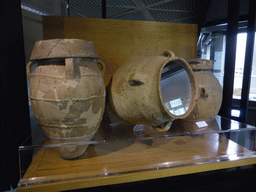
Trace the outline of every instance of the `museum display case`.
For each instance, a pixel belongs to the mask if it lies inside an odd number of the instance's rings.
[[[39,123],[30,137],[20,145],[19,150],[20,179],[17,191],[63,191],[134,182],[217,170],[256,164],[255,146],[255,135],[256,127],[219,116],[214,117],[219,112],[221,97],[221,89],[217,89],[210,86],[203,86],[202,82],[215,82],[208,77],[200,82],[193,73],[212,73],[212,68],[189,68],[198,62],[187,63],[188,59],[196,58],[197,25],[180,25],[165,23],[103,20],[87,18],[80,19],[63,17],[49,17],[43,18],[44,39],[61,38],[65,39],[76,38],[93,42],[100,59],[106,63],[106,73],[103,78],[106,86],[106,108],[99,128],[90,140],[59,139],[55,142],[51,142],[51,138],[46,136],[43,129]],[[147,66],[152,60],[151,56],[156,54],[161,60],[159,70],[153,79],[149,74],[155,74],[156,61],[152,63],[152,67],[142,66],[143,71],[132,69],[130,75],[122,74],[119,82],[116,74],[130,63],[145,57]],[[68,148],[71,153],[79,148],[87,148],[79,156],[68,158],[58,154],[58,149],[64,149]],[[194,115],[193,118],[186,118],[193,108],[197,114],[200,109],[198,100],[199,96],[203,102],[202,106],[210,111],[201,113],[207,115],[214,114],[207,118]],[[127,101],[127,106],[117,107],[116,103],[122,93],[125,97],[118,103],[123,105]],[[128,101],[124,86],[131,91],[131,101]],[[209,91],[218,90],[217,96],[211,96]],[[220,99],[215,104],[206,106],[215,99]],[[61,134],[68,135],[67,129],[62,129]],[[163,48],[169,52],[159,55]],[[84,107],[77,106],[72,112]],[[63,105],[58,105],[59,109],[63,109]],[[159,107],[165,109],[153,111]],[[147,81],[154,85],[146,85]],[[135,114],[136,110],[143,112]],[[125,115],[120,112],[128,111]],[[135,62],[134,66],[141,66]],[[143,87],[150,92],[143,91]],[[141,121],[146,117],[148,121]],[[150,38],[153,33],[155,38]],[[45,114],[49,115],[47,109]],[[166,79],[170,80],[167,84]],[[119,94],[116,98],[115,93]],[[70,121],[74,120],[71,116]]]
[[[84,142],[51,144],[39,126],[34,133],[19,147],[20,169],[21,178],[18,185],[18,191],[32,191],[35,189],[56,191],[76,189],[122,183],[180,175],[241,166],[254,164],[256,163],[255,142],[255,135],[256,127],[218,116],[215,119],[207,121],[193,121],[175,120],[168,132],[157,132],[153,127],[138,124],[134,125],[122,122],[112,115],[110,110],[107,110],[102,121],[100,128],[91,141]],[[56,148],[65,145],[73,146],[82,145],[89,145],[84,154],[75,159],[69,160],[62,159],[58,154]],[[33,145],[27,144],[32,140]]]

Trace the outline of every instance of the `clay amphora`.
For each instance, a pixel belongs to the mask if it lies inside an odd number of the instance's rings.
[[[79,144],[90,140],[98,130],[103,114],[105,106],[105,88],[102,76],[105,68],[103,62],[99,61],[98,56],[91,42],[77,39],[54,39],[50,40],[37,41],[32,52],[29,64],[27,66],[27,73],[31,83],[30,90],[30,97],[32,108],[38,123],[50,139],[52,143],[59,144],[57,148],[61,157],[65,159],[70,159],[78,157],[84,153],[88,145],[83,144]],[[69,144],[75,142],[78,144]]]
[[[213,64],[214,61],[202,59],[189,59],[191,60],[187,60],[193,70],[194,75],[196,80],[198,97],[196,101],[196,104],[193,110],[186,119],[187,120],[200,121],[206,121],[214,119],[215,117],[218,113],[220,109],[222,101],[222,88],[219,82],[215,76],[213,75],[212,71],[214,67]]]
[[[167,124],[170,128],[170,123],[173,119],[182,119],[188,116],[194,107],[196,95],[196,90],[195,79],[192,70],[187,62],[183,59],[175,56],[173,52],[169,51],[165,51],[162,55],[150,56],[132,61],[121,66],[114,74],[111,82],[110,93],[110,103],[113,110],[118,117],[127,122],[134,124],[142,124],[154,127],[162,127]],[[183,86],[182,82],[183,78],[176,79],[174,76],[173,81],[164,84],[165,79],[163,78],[166,73],[168,77],[168,71],[174,71],[169,74],[171,76],[179,73],[179,71],[183,71],[182,74],[186,76],[188,82]],[[168,87],[168,84],[173,84],[172,90],[162,90],[163,86]],[[165,96],[170,96],[177,95],[177,98],[165,101]],[[183,94],[188,90],[189,88],[189,93]],[[186,87],[185,92],[182,89]],[[171,108],[171,105],[175,107],[177,108]],[[181,108],[183,106],[183,113],[181,109]],[[186,103],[182,101],[187,100]]]

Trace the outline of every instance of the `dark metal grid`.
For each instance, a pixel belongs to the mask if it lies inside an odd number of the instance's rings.
[[[172,1],[175,1],[173,0],[141,0],[141,2],[143,2],[145,6],[150,6],[156,4],[160,4]]]
[[[141,12],[135,11],[137,12],[132,12],[132,13],[121,16],[116,19],[125,20],[134,20],[143,21],[147,21],[147,19]]]
[[[45,14],[52,15],[53,15],[55,11],[55,7],[53,1],[47,0],[41,1],[25,0],[21,0],[21,5],[23,5],[36,10],[41,12]]]
[[[131,9],[133,8],[123,8],[111,7],[107,7],[107,18],[113,18],[113,19],[117,18],[121,18],[124,14],[124,13],[126,14],[130,12],[134,12],[135,10],[135,8]]]
[[[126,1],[128,0],[107,0],[106,2],[108,7],[108,5],[113,6],[131,6],[136,7],[132,0]]]
[[[77,17],[75,16],[82,17],[97,18],[101,18],[102,16],[102,9],[101,4],[99,5],[95,4],[91,4],[79,3],[77,4],[78,1],[74,2],[75,1],[71,1],[70,4],[70,16],[73,17]]]
[[[76,12],[71,12],[70,15],[70,17],[81,17],[81,15]]]
[[[135,20],[146,21],[172,22],[177,23],[196,23],[195,16],[195,6],[194,4],[196,0],[128,0],[130,1],[122,0],[106,0],[106,18],[111,19]],[[102,0],[89,0],[85,1],[81,0],[70,0],[70,16],[75,17],[81,17],[102,18]]]
[[[86,5],[101,5],[102,1],[103,0],[69,0],[69,3],[75,5],[81,6]]]
[[[194,18],[195,18],[194,14],[189,12],[178,12],[162,11],[155,11],[149,10],[149,12],[157,21],[166,22],[170,22],[185,23],[185,21],[189,21]]]
[[[177,0],[169,2],[159,5],[153,6],[152,5],[151,9],[162,9],[178,12],[194,12],[195,10],[195,0]]]

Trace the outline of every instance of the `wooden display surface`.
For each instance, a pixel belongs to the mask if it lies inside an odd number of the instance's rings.
[[[60,191],[85,188],[138,181],[174,176],[201,172],[254,164],[256,163],[256,158],[251,158],[254,152],[249,150],[226,138],[218,134],[214,133],[197,136],[185,136],[157,139],[153,139],[142,141],[124,141],[90,145],[82,157],[74,160],[64,160],[60,158],[54,148],[42,148],[38,151],[26,173],[19,184],[40,183],[17,188],[17,192],[28,191]],[[238,156],[242,158],[236,158]]]

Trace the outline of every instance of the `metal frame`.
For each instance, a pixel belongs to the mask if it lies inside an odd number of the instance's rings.
[[[225,70],[224,79],[225,83],[223,86],[223,98],[225,98],[223,101],[221,111],[220,109],[219,115],[239,121],[245,123],[247,122],[247,111],[251,108],[256,109],[256,102],[252,101],[249,101],[249,94],[251,77],[252,63],[254,43],[255,29],[255,8],[256,4],[254,0],[250,0],[249,5],[249,14],[240,16],[238,14],[238,2],[229,1],[229,10],[228,19],[220,20],[216,20],[205,24],[204,27],[210,28],[210,32],[221,32],[227,35],[227,40],[226,48],[225,65]],[[242,95],[241,100],[231,98],[233,94],[234,70],[235,65],[236,41],[236,35],[240,32],[247,32],[247,43],[245,61],[243,77]],[[231,109],[237,109],[241,111],[240,117],[235,117],[231,116]],[[206,33],[207,31],[202,30]],[[211,57],[212,60],[212,54]]]
[[[219,114],[224,117],[231,118],[232,102],[234,77],[235,65],[236,45],[238,28],[239,14],[240,0],[232,0],[234,1],[229,0],[228,5],[228,24],[227,28],[226,49],[225,61],[224,72],[223,93],[223,99],[221,108]]]
[[[256,4],[255,0],[250,0],[249,3],[248,25],[247,30],[247,38],[246,49],[244,69],[243,77],[242,92],[240,106],[240,116],[239,121],[243,122],[245,123],[247,119],[247,113],[249,96],[251,77],[252,66],[253,58],[254,47],[255,29],[255,18],[256,14],[255,13],[256,9],[255,8]]]
[[[2,179],[1,183],[0,190],[9,190],[10,186],[16,188],[20,176],[19,173],[19,163],[18,148],[23,141],[28,138],[31,133],[29,110],[28,96],[26,76],[26,71],[24,47],[23,35],[23,31],[20,1],[11,0],[5,2],[1,1],[0,8],[0,50],[1,54],[0,73],[0,105],[1,117],[0,115],[1,131],[0,137],[1,143],[1,163],[2,167],[1,172]]]

